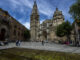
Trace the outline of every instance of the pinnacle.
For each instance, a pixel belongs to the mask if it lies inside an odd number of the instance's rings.
[[[37,14],[38,16],[38,10],[36,0],[34,0],[34,6],[33,4],[32,14]]]

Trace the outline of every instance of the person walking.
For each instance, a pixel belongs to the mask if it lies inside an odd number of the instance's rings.
[[[44,47],[44,41],[42,39],[42,44]]]
[[[79,41],[76,42],[77,47],[79,47]]]
[[[19,47],[21,43],[21,42],[19,39],[18,44]]]
[[[18,46],[18,39],[16,42],[16,46]]]
[[[16,46],[20,46],[20,40],[17,40],[16,42]]]

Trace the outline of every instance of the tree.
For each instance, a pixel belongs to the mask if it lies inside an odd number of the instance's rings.
[[[70,8],[69,12],[72,16],[75,21],[74,20],[75,32],[76,36],[75,37],[76,39],[75,40],[76,45],[77,44],[79,44],[77,43],[76,42],[77,41],[78,42],[79,40],[78,36],[80,35],[78,29],[77,30],[76,26],[80,26],[80,0],[76,0],[76,1]]]
[[[56,35],[60,37],[63,37],[65,35],[64,32],[63,27],[64,23],[60,24],[58,27],[57,25]]]
[[[30,31],[28,30],[27,29],[24,33],[24,38],[28,40],[29,38],[30,40]]]
[[[70,8],[69,12],[72,16],[75,20],[76,19],[80,20],[80,0],[77,0]]]
[[[70,41],[70,36],[72,28],[72,24],[71,26],[70,22],[66,21],[67,22],[64,22],[58,26],[57,27],[56,31],[56,35],[60,37],[66,36],[67,37],[67,41]]]

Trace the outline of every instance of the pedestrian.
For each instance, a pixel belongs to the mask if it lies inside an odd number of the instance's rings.
[[[18,44],[19,47],[21,43],[19,39]]]
[[[16,46],[20,46],[20,40],[17,40],[16,42]]]
[[[5,39],[5,40],[4,44],[7,45],[9,44],[8,39]]]
[[[16,46],[18,46],[18,39],[16,42]]]
[[[77,47],[79,47],[79,41],[76,42]]]
[[[42,39],[42,44],[44,47],[44,41]]]

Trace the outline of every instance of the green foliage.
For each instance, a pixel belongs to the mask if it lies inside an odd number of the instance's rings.
[[[65,23],[62,24],[58,26],[57,25],[56,35],[60,37],[62,37],[66,34],[64,34],[65,31],[63,29],[63,24]]]
[[[75,20],[76,19],[80,20],[80,0],[77,0],[76,3],[73,4],[70,8],[69,12],[72,16]]]
[[[71,53],[55,52],[54,51],[52,52],[48,51],[34,50],[30,49],[18,48],[11,48],[13,49],[1,50],[0,53],[0,60],[80,60],[80,55]]]
[[[60,37],[66,36],[71,34],[72,26],[70,23],[71,22],[65,21],[67,22],[64,22],[58,26],[57,25],[56,35]]]
[[[28,30],[27,29],[24,33],[24,38],[26,39],[30,39],[30,31]]]
[[[79,27],[80,25],[80,21],[76,23],[78,24]]]

